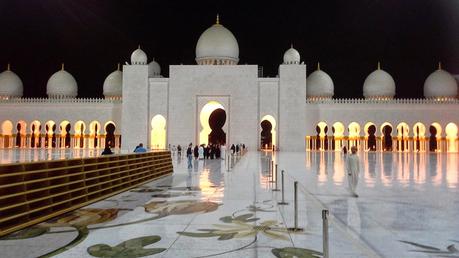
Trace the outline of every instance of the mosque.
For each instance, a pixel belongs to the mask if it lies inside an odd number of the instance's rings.
[[[334,98],[334,84],[332,78],[318,66],[309,76],[297,50],[292,47],[286,51],[275,78],[267,78],[260,75],[258,65],[239,65],[239,45],[233,33],[220,23],[217,16],[217,22],[202,33],[196,45],[196,65],[169,65],[169,78],[161,76],[160,65],[153,60],[149,64],[146,53],[139,47],[132,53],[130,62],[108,75],[103,85],[104,98],[78,98],[77,80],[63,67],[52,75],[47,82],[47,98],[23,98],[23,84],[20,78],[9,66],[0,76],[0,148],[99,148],[109,145],[116,148],[131,150],[141,141],[153,149],[164,149],[172,145],[209,142],[222,144],[243,143],[251,150],[266,148],[284,151],[327,150],[337,150],[355,145],[366,151],[434,152],[457,152],[459,148],[458,139],[459,107],[457,83],[454,77],[440,66],[424,82],[424,99],[395,99],[396,85],[391,75],[376,65],[377,69],[368,75],[363,84],[363,98],[343,99]]]

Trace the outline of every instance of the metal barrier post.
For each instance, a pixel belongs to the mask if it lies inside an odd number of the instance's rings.
[[[303,231],[303,229],[298,227],[298,181],[295,181],[294,184],[294,227],[292,228],[288,228],[289,231]]]
[[[275,169],[274,166],[274,161],[271,161],[272,166],[271,164],[270,176],[269,176],[270,178],[269,183],[273,183],[274,181],[273,177],[274,169]]]
[[[281,188],[282,194],[282,198],[281,202],[278,202],[278,205],[289,205],[287,204],[289,203],[285,202],[284,195],[284,189],[285,191],[284,182],[284,170],[282,170],[281,173],[281,182],[282,188],[281,186],[282,190]]]
[[[278,188],[278,169],[277,171],[278,166],[276,163],[275,168],[275,175],[274,173],[275,178],[274,183],[275,181],[275,187],[271,190],[274,191],[280,191]]]
[[[329,258],[329,240],[328,223],[328,217],[329,211],[327,210],[322,210],[323,228],[323,257],[325,258]]]

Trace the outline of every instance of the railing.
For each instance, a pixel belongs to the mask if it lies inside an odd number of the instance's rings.
[[[374,99],[352,98],[342,98],[338,99],[307,99],[306,102],[308,104],[459,104],[459,99],[427,99],[421,98],[413,99],[415,98],[401,99],[392,99],[388,100],[380,99]]]
[[[173,169],[169,150],[139,154],[101,156],[96,158],[75,159],[0,165],[0,237],[28,226],[44,221],[62,214],[119,193],[152,180],[172,174]]]
[[[27,103],[100,103],[113,104],[122,103],[122,99],[116,99],[94,98],[10,98],[6,99],[4,98],[0,98],[0,104],[3,103],[22,103],[20,104]]]

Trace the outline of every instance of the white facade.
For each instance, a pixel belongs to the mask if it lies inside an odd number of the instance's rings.
[[[22,147],[59,148],[99,148],[106,144],[107,124],[115,126],[113,146],[131,151],[140,141],[152,148],[165,148],[171,145],[199,144],[207,141],[201,115],[201,111],[210,103],[216,103],[225,111],[226,117],[222,129],[226,136],[224,140],[228,145],[243,143],[251,150],[265,147],[267,131],[262,131],[261,123],[265,120],[271,124],[269,146],[275,145],[276,149],[289,151],[320,150],[339,150],[344,146],[358,145],[363,148],[375,150],[368,142],[369,138],[376,137],[376,150],[388,150],[387,139],[390,135],[392,141],[391,150],[408,151],[425,151],[429,150],[454,152],[458,150],[457,126],[459,122],[459,100],[450,94],[457,94],[457,84],[452,84],[448,73],[440,68],[441,76],[430,76],[425,88],[428,92],[428,99],[392,99],[396,89],[391,75],[385,72],[383,76],[368,76],[362,89],[366,99],[332,99],[334,83],[329,75],[320,70],[321,75],[307,80],[312,84],[307,87],[306,68],[293,48],[289,49],[284,56],[284,64],[279,65],[279,75],[275,78],[258,77],[258,65],[237,65],[239,49],[232,33],[221,25],[217,24],[201,36],[197,45],[198,65],[170,65],[168,78],[160,77],[160,65],[149,66],[147,56],[140,48],[134,51],[130,65],[124,65],[122,73],[110,79],[104,86],[105,99],[78,99],[73,96],[77,89],[72,88],[72,92],[57,99],[22,99],[17,96],[0,96],[0,148]],[[69,133],[72,139],[70,143],[50,145],[48,141],[54,133],[61,143]],[[7,92],[20,92],[9,84],[5,86],[0,85],[0,89],[9,87]],[[216,39],[220,33],[225,34],[223,38],[231,38],[231,43]],[[52,132],[50,126],[46,127],[50,120],[58,127]],[[64,133],[66,123],[71,125],[70,131]],[[371,125],[376,128],[375,133],[368,132]],[[60,89],[71,83],[65,83],[54,88]],[[443,82],[447,82],[447,91],[442,89]],[[378,69],[372,74],[384,72]],[[71,85],[77,87],[73,80]]]

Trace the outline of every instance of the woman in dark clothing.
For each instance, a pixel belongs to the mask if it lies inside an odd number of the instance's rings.
[[[197,144],[194,148],[194,152],[193,150],[195,159],[198,159],[199,155],[199,151],[197,150],[199,150]]]

